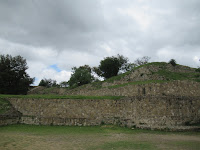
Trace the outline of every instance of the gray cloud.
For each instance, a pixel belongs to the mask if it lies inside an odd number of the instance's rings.
[[[20,3],[16,5],[13,2],[13,4],[9,1],[0,5],[1,14],[0,19],[2,22],[0,26],[1,28],[0,33],[3,38],[11,40],[13,42],[21,43],[29,45],[38,46],[49,46],[54,48],[63,49],[69,48],[75,50],[80,49],[82,46],[85,50],[87,46],[94,45],[98,37],[97,33],[102,29],[103,18],[101,14],[100,8],[100,4],[98,0],[89,0],[79,1],[81,0],[70,1],[58,0],[60,1],[48,0],[43,1],[35,0],[20,0]]]

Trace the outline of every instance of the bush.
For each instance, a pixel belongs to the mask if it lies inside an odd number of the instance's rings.
[[[55,87],[58,86],[56,82],[56,80],[48,79],[42,79],[39,84],[39,86],[49,87],[47,88],[51,87]]]
[[[200,67],[195,70],[196,72],[200,72]]]
[[[77,68],[78,67],[73,67],[72,70],[72,74],[69,81],[68,82],[69,86],[72,88],[73,88],[86,84],[93,82],[95,79],[93,75],[91,74],[92,72],[90,71],[92,71],[90,67],[91,66],[85,65],[83,66],[81,66]]]
[[[132,66],[132,64],[128,63],[128,58],[127,58],[122,55],[120,55],[118,54],[117,56],[107,57],[100,61],[100,65],[98,67],[94,67],[93,70],[97,75],[106,79],[110,78],[114,76],[117,76],[120,71],[123,72],[130,71]]]
[[[171,59],[169,62],[169,64],[173,65],[171,66],[176,66],[177,64],[175,59]]]

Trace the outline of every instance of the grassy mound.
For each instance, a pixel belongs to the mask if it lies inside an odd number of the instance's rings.
[[[90,90],[97,90],[102,88],[106,88],[110,89],[113,88],[117,88],[129,85],[138,85],[156,83],[162,83],[177,80],[187,80],[191,81],[200,82],[200,72],[197,68],[193,68],[186,66],[180,65],[172,66],[171,64],[164,62],[154,62],[136,67],[133,71],[125,72],[127,73],[120,74],[117,76],[112,77],[106,80],[84,85],[73,89],[67,88],[61,88],[64,90],[69,91]],[[40,94],[38,93],[45,94],[57,94],[60,88],[54,87],[52,88],[42,88],[34,91],[33,94]],[[147,78],[143,79],[142,79],[143,74]],[[83,99],[81,98],[76,98],[79,99]]]

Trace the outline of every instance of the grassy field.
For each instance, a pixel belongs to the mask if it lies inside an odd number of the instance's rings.
[[[200,133],[194,132],[170,132],[152,131],[135,129],[131,129],[108,125],[92,127],[62,126],[45,126],[23,125],[11,125],[9,126],[0,127],[0,149],[5,150],[24,150],[22,149],[31,150],[70,150],[83,150],[81,149],[90,150],[108,150],[112,149],[119,150],[127,150],[131,149],[138,150],[160,150],[164,149],[173,150],[199,150],[200,146]]]

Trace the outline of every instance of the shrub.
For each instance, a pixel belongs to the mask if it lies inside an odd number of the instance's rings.
[[[200,72],[200,67],[195,70],[196,72]]]
[[[171,59],[169,62],[169,64],[173,65],[171,66],[176,66],[177,64],[175,59]]]

